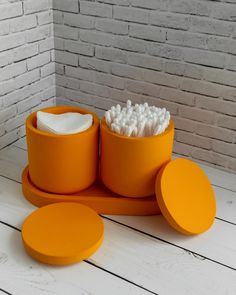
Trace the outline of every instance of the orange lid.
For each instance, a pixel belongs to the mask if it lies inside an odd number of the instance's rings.
[[[25,248],[29,255],[43,263],[59,265],[64,265],[78,262],[87,258],[97,250],[103,241],[104,231],[104,226],[102,220],[96,212],[86,206],[76,203],[62,202],[64,203],[56,203],[41,208],[32,213],[25,221],[22,228],[22,237]]]
[[[157,201],[163,215],[171,226],[181,233],[188,235],[201,233],[209,229],[213,223],[216,211],[216,204],[213,189],[207,177],[201,168],[195,163],[186,159],[179,158],[169,162],[163,167],[162,167],[157,176],[155,190],[156,188],[156,193]]]

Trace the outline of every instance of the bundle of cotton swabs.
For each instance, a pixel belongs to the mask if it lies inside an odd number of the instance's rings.
[[[107,124],[113,132],[126,136],[137,137],[145,137],[152,136],[160,134],[164,132],[168,126],[170,121],[170,113],[164,108],[159,108],[155,106],[149,106],[148,103],[132,105],[131,101],[128,99],[126,107],[122,107],[118,104],[117,106],[113,106],[110,110],[106,111],[105,115],[105,119]]]

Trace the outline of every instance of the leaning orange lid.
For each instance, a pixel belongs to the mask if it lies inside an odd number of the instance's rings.
[[[185,159],[179,158],[169,162],[164,166],[162,167],[157,176],[155,188],[157,200],[158,204],[163,215],[171,226],[181,233],[188,235],[199,234],[209,229],[213,223],[216,212],[216,204],[213,189],[206,175],[198,165],[192,161]]]
[[[38,261],[49,264],[64,265],[78,262],[87,258],[93,254],[99,247],[103,241],[104,231],[104,227],[103,222],[97,213],[88,207],[77,203],[70,202],[62,202],[53,204],[40,208],[27,217],[22,228],[22,237],[25,248],[28,254]]]

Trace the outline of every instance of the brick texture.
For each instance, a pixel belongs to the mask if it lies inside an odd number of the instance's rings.
[[[169,1],[161,0],[73,0],[74,10],[59,3],[54,6],[55,32],[59,40],[55,41],[56,53],[55,57],[56,65],[57,103],[79,104],[97,111],[101,115],[104,110],[117,103],[123,104],[127,99],[132,99],[135,103],[146,101],[169,109],[175,121],[176,131],[174,151],[201,161],[205,161],[221,168],[235,172],[236,144],[236,40],[236,4],[229,1],[173,0]],[[40,62],[46,61],[46,56],[42,56]]]
[[[55,64],[52,58],[54,49],[53,34],[53,15],[51,0],[43,0],[39,1],[29,0],[20,0],[18,1],[7,1],[0,5],[0,105],[0,149],[12,143],[25,134],[24,127],[25,120],[29,113],[42,107],[55,104]]]
[[[226,170],[236,172],[236,6],[235,1],[187,0],[52,0],[36,1],[32,0],[20,0],[11,2],[3,1],[0,12],[0,149],[25,134],[23,125],[25,118],[32,110],[55,103],[55,97],[58,104],[67,104],[78,105],[92,109],[102,116],[106,109],[117,103],[123,104],[128,98],[136,103],[145,101],[158,106],[165,107],[170,111],[175,122],[176,131],[174,151],[191,158],[211,164]]]

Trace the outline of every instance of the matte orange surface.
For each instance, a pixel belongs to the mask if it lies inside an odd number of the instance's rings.
[[[27,119],[26,124],[26,130],[28,151],[29,169],[32,182],[39,188],[49,192],[64,194],[72,193],[87,188],[96,180],[97,176],[98,148],[98,143],[99,121],[96,115],[89,111],[77,107],[65,106],[58,106],[45,109],[43,111],[55,114],[59,114],[67,112],[78,112],[83,114],[88,113],[93,114],[94,123],[89,129],[81,133],[69,135],[59,135],[46,133],[37,129],[36,126],[36,112],[32,113]]]
[[[179,158],[168,163],[159,171],[156,181],[156,194],[158,203],[162,213],[171,226],[181,233],[189,235],[194,234],[199,234],[209,229],[214,221],[216,210],[216,204],[213,189],[207,177],[201,168],[195,163],[189,160]]]
[[[81,261],[92,255],[99,247],[103,241],[104,231],[104,226],[101,218],[91,209],[83,205],[76,203],[58,203],[56,204],[46,206],[37,210],[27,217],[22,228],[22,237],[25,248],[29,255],[35,259],[47,264],[64,265]]]
[[[156,201],[155,195],[151,197],[145,198],[126,198],[118,195],[112,192],[105,187],[101,182],[97,181],[92,186],[85,190],[74,194],[65,195],[48,193],[39,189],[33,185],[30,179],[28,171],[28,167],[26,167],[22,174],[22,187],[23,193],[27,200],[36,206],[41,207],[50,204],[58,202],[73,202],[80,203],[86,205],[90,207],[100,214],[123,215],[153,215],[160,214],[160,210]]]
[[[102,182],[111,190],[117,194],[129,197],[144,197],[152,195],[155,193],[155,181],[157,173],[163,164],[164,164],[171,160],[174,134],[174,124],[172,120],[169,126],[165,132],[160,135],[140,138],[134,137],[128,137],[117,134],[111,131],[103,118],[100,125],[101,139],[101,165],[100,169]]]

